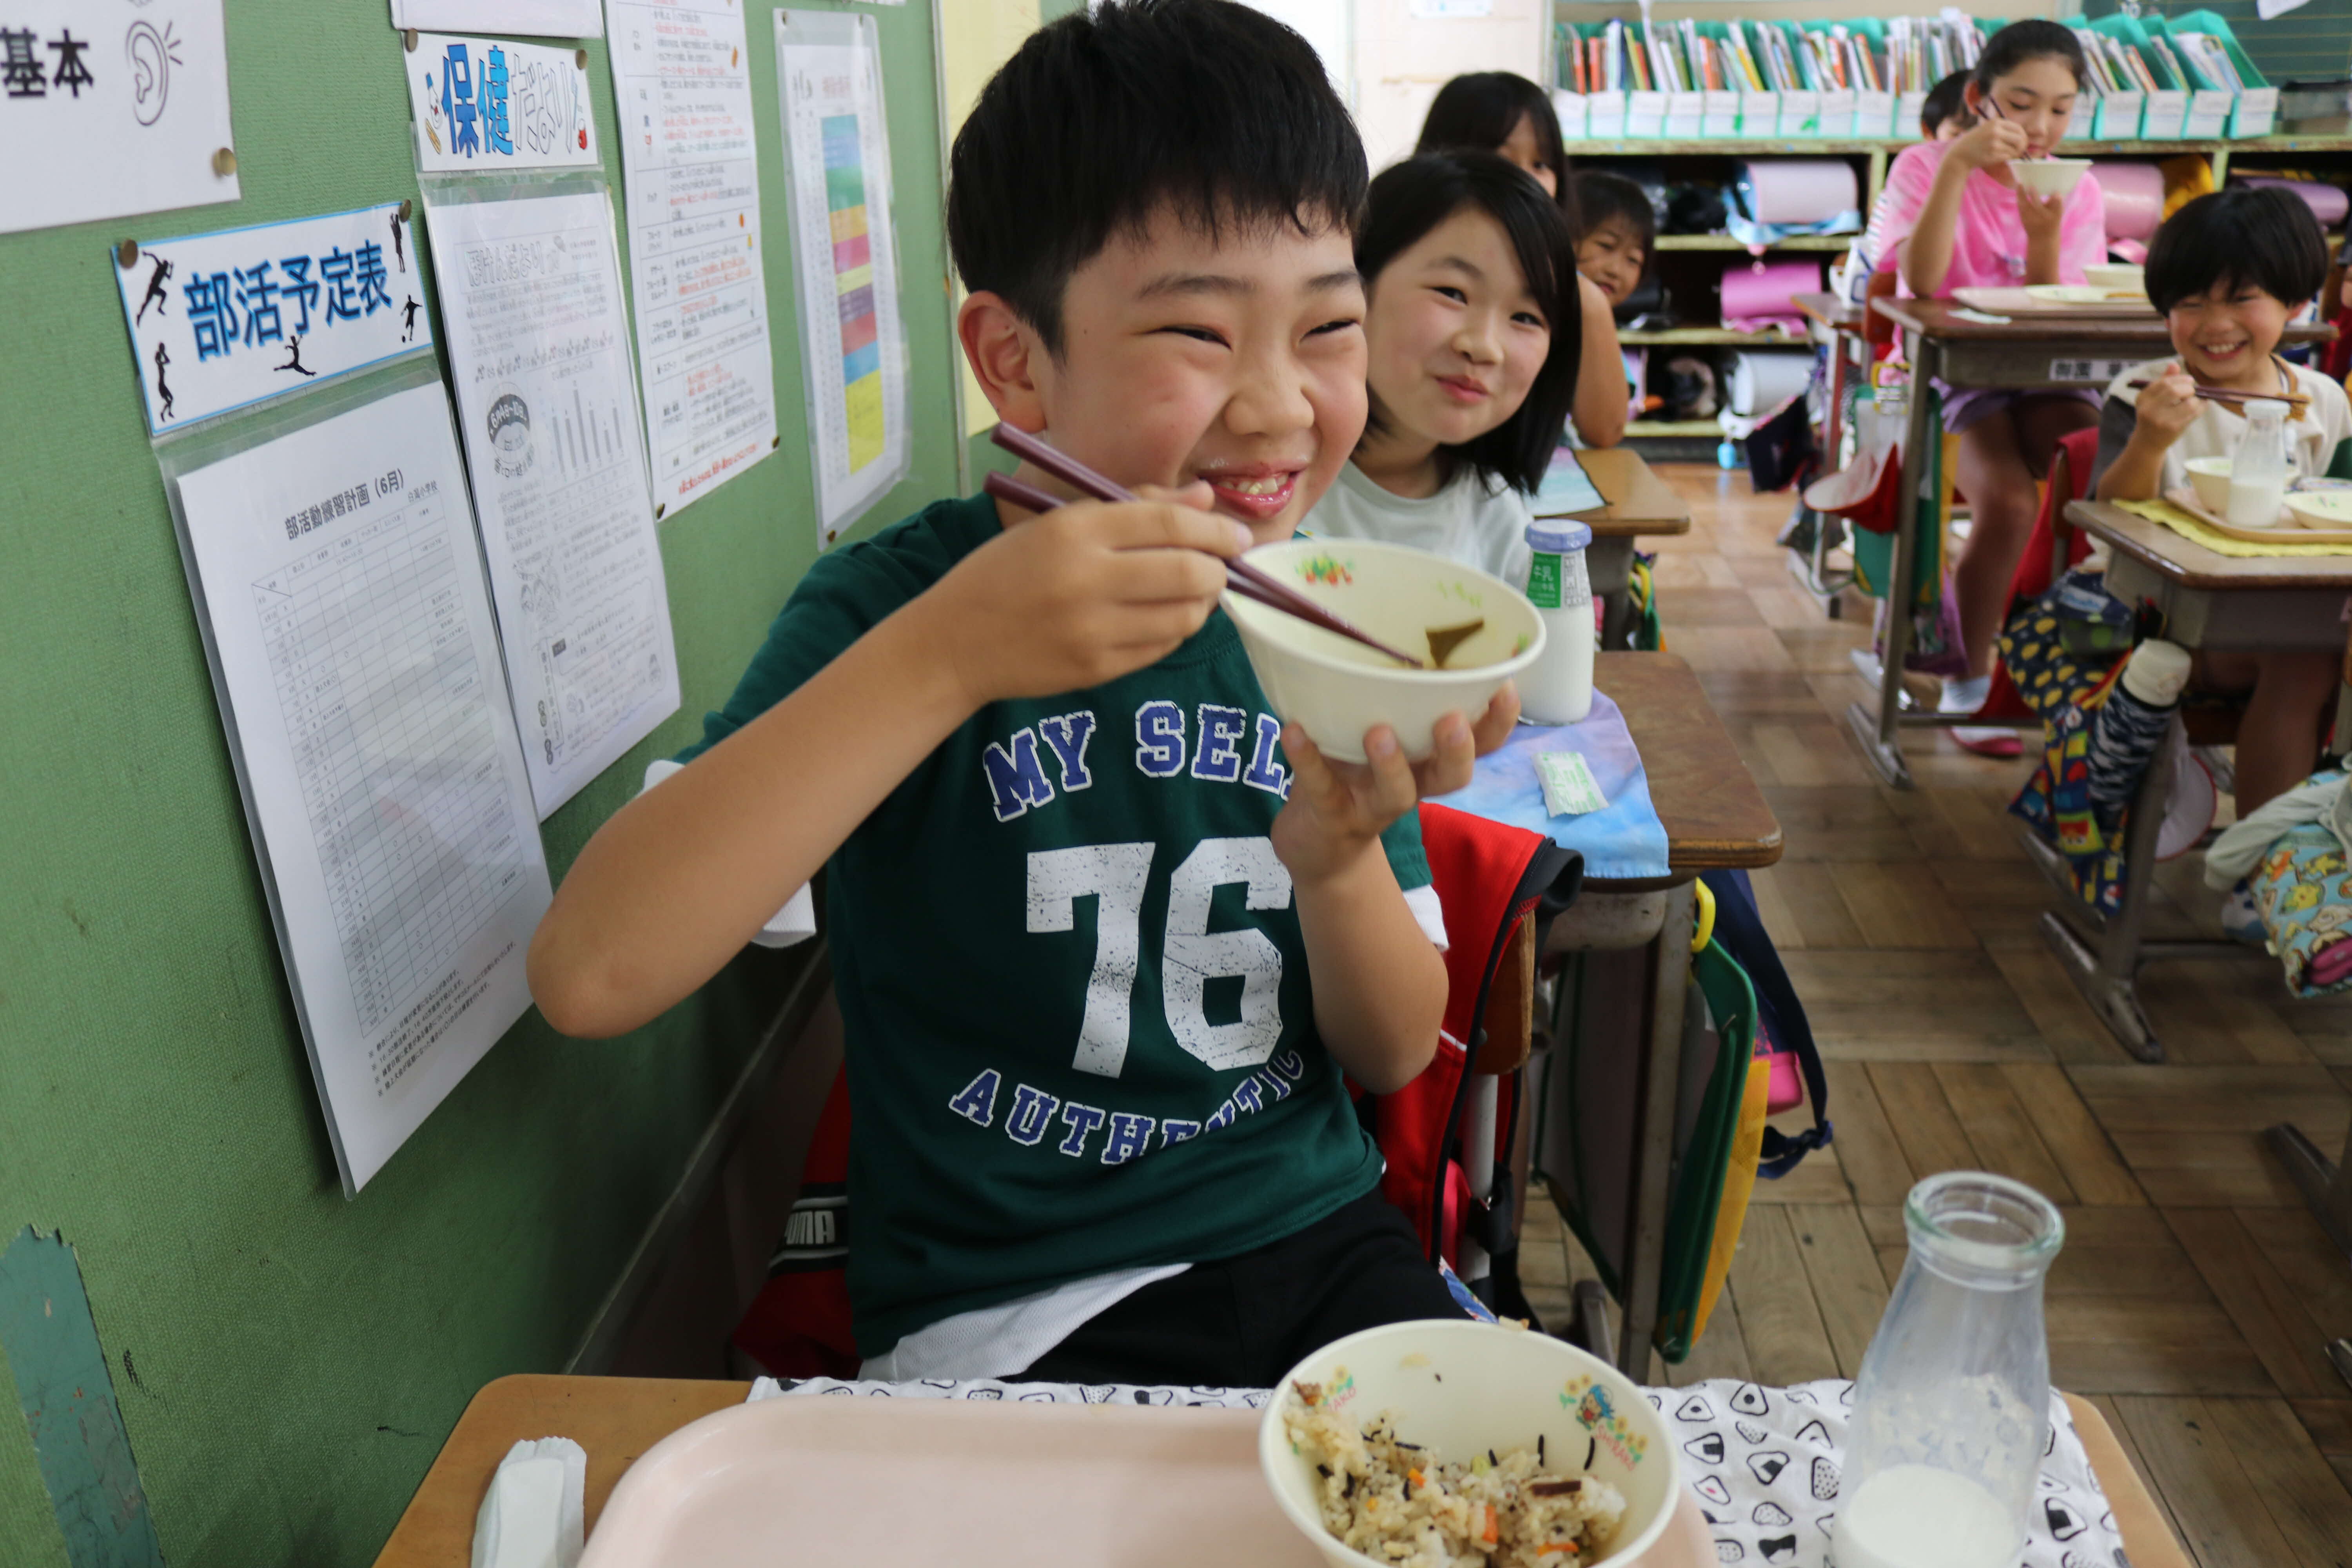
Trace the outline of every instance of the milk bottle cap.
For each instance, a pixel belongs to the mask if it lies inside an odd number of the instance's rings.
[[[1526,531],[1526,542],[1532,552],[1558,554],[1584,550],[1590,543],[1593,535],[1589,525],[1570,519],[1546,519],[1531,521]]]

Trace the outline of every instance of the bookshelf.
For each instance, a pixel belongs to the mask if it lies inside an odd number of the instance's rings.
[[[1610,167],[1631,160],[1659,167],[1669,180],[1728,179],[1728,164],[1748,157],[1815,157],[1841,159],[1855,164],[1864,216],[1874,205],[1892,159],[1917,138],[1796,138],[1758,139],[1633,139],[1570,141],[1565,145],[1572,166]],[[1658,349],[1802,348],[1808,340],[1777,331],[1737,332],[1691,309],[1693,302],[1708,299],[1727,260],[1752,248],[1727,234],[1660,235],[1654,263],[1683,310],[1685,324],[1671,329],[1619,332],[1625,346]],[[2062,145],[2063,155],[2150,161],[2196,155],[2210,162],[2217,188],[2235,166],[2240,173],[2302,171],[2352,183],[2352,136],[2276,135],[2236,140],[2155,140],[2071,141]],[[1637,441],[1717,442],[1722,432],[1714,419],[1669,421],[1655,418],[1633,421],[1627,438]],[[1843,255],[1858,236],[1795,237],[1763,247],[1762,256],[1811,255],[1827,261]]]

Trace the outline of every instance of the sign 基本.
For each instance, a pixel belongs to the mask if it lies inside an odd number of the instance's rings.
[[[231,130],[222,0],[150,0],[140,5],[96,5],[89,0],[0,0],[0,227],[10,232],[238,199],[240,193]]]

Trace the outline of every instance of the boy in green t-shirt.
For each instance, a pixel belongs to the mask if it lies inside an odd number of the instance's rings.
[[[970,295],[957,321],[962,347],[997,413],[1150,498],[1129,505],[1080,501],[1035,518],[982,497],[940,502],[813,566],[687,764],[621,810],[582,851],[532,944],[533,994],[559,1029],[597,1037],[640,1026],[709,978],[824,864],[852,1107],[850,1289],[866,1375],[1265,1384],[1319,1343],[1370,1324],[1458,1311],[1402,1219],[1376,1195],[1381,1159],[1354,1114],[1340,1074],[1381,1092],[1409,1082],[1433,1058],[1447,985],[1413,803],[1467,783],[1474,752],[1500,742],[1517,713],[1507,689],[1476,722],[1449,715],[1431,759],[1409,764],[1384,726],[1367,736],[1367,765],[1336,764],[1274,718],[1218,601],[1225,556],[1289,535],[1352,451],[1366,421],[1364,297],[1351,249],[1367,174],[1359,137],[1310,47],[1284,26],[1231,0],[1127,0],[1036,32],[987,87],[952,149],[949,239]]]

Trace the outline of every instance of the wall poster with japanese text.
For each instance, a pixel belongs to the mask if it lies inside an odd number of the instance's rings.
[[[597,36],[603,26],[599,0],[390,0],[393,28],[499,33],[541,37],[579,37]]]
[[[530,1005],[523,958],[552,893],[509,698],[446,390],[429,352],[366,378],[158,446],[214,681],[299,1024],[347,1196],[357,1193]]]
[[[432,323],[419,277],[413,226],[397,204],[322,216],[136,243],[126,264],[116,247],[108,247],[132,343],[151,437],[432,345]]]
[[[741,0],[606,0],[612,68],[623,154],[635,324],[656,516],[673,513],[766,457],[776,441],[775,399],[746,31]]]
[[[665,575],[651,510],[610,195],[600,176],[583,173],[495,177],[452,175],[422,177],[448,358],[509,684],[540,818],[545,818],[677,709],[680,696]]]
[[[421,33],[403,54],[415,133],[418,168],[425,173],[568,166],[594,167],[601,164],[583,50],[482,37]]]
[[[779,90],[792,198],[794,262],[800,288],[801,344],[817,496],[820,546],[831,546],[846,526],[904,477],[909,467],[906,343],[899,309],[889,152],[882,98],[877,28],[871,16],[780,10],[775,15]]]
[[[90,0],[9,0],[0,6],[0,233],[238,200],[222,0],[148,0],[140,5],[99,5]]]

